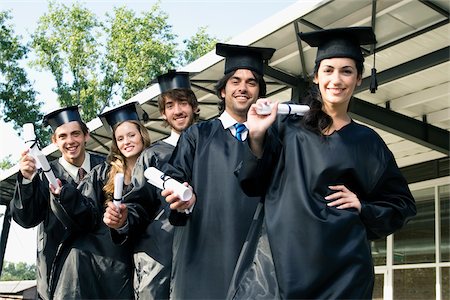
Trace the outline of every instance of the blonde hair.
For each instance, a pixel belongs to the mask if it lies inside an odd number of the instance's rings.
[[[117,145],[117,142],[115,138],[115,132],[117,127],[123,123],[127,122],[135,124],[140,133],[143,144],[144,149],[150,146],[151,142],[149,134],[147,129],[140,121],[134,120],[128,120],[119,123],[114,126],[113,131],[113,135],[111,148],[107,158],[107,161],[111,166],[110,170],[108,174],[108,179],[103,189],[106,197],[105,204],[106,205],[108,201],[112,201],[114,190],[114,178],[117,173],[125,173],[127,168],[126,159],[120,151]]]

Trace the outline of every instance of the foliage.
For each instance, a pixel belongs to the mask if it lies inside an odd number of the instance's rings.
[[[148,86],[149,83],[152,79],[170,69],[174,66],[173,60],[177,53],[176,50],[175,36],[171,31],[171,26],[167,24],[167,14],[161,11],[157,3],[148,11],[137,17],[133,10],[123,7],[115,8],[113,15],[107,15],[108,19],[105,25],[105,31],[107,35],[106,54],[106,58],[103,68],[104,73],[109,74],[109,80],[103,85],[109,87],[116,86],[122,99],[128,99]]]
[[[0,161],[0,169],[2,170],[6,170],[10,168],[14,165],[11,160],[11,155],[9,155],[5,157],[1,160]]]
[[[36,264],[28,264],[24,262],[15,263],[9,262],[4,262],[2,273],[0,279],[2,281],[25,280],[32,280],[36,279]]]
[[[19,61],[25,58],[29,48],[35,52],[30,65],[40,71],[45,70],[51,72],[56,84],[53,90],[57,95],[59,106],[79,105],[83,119],[89,121],[94,118],[107,106],[113,106],[133,96],[146,88],[153,79],[165,72],[191,62],[213,49],[217,40],[206,32],[206,27],[201,27],[195,35],[183,41],[186,50],[181,51],[177,49],[178,45],[175,41],[177,37],[172,31],[172,26],[167,23],[168,15],[160,9],[159,1],[149,10],[138,15],[134,11],[123,6],[114,8],[111,14],[106,14],[102,19],[78,2],[66,2],[51,0],[48,5],[48,11],[40,17],[36,28],[32,34],[30,45],[21,45],[10,27],[2,24],[9,18],[8,13],[0,13],[1,39],[0,74],[0,110],[4,111],[5,122],[13,121],[16,130],[20,131],[21,126],[27,122],[40,123],[43,116],[39,109],[44,103],[36,101],[36,94],[27,78],[25,72],[19,65]],[[50,132],[35,126],[41,145],[45,146],[49,141]]]
[[[28,51],[27,45],[22,45],[20,41],[21,37],[16,35],[12,27],[8,22],[11,18],[9,11],[0,11],[0,104],[0,108],[2,112],[1,118],[6,122],[12,122],[14,129],[19,130],[23,124],[28,122],[39,123],[42,118],[40,111],[41,102],[37,102],[35,98],[36,94],[31,83],[28,79],[25,71],[20,65],[21,61],[25,59]],[[43,131],[36,125],[38,135],[42,135]]]
[[[53,74],[57,85],[54,90],[58,96],[58,101],[62,106],[73,105],[81,105],[82,116],[87,122],[95,117],[116,96],[123,99],[128,99],[146,87],[152,78],[173,67],[173,58],[177,55],[175,37],[171,32],[171,27],[166,23],[167,15],[159,10],[159,5],[153,6],[150,11],[144,13],[139,17],[131,10],[124,7],[114,8],[112,16],[107,14],[106,22],[102,22],[91,12],[76,2],[71,6],[50,2],[48,12],[39,19],[38,26],[32,37],[32,46],[38,57],[34,62],[34,66],[48,70]]]
[[[105,99],[97,98],[99,69],[98,61],[99,57],[99,36],[100,24],[94,14],[78,3],[74,3],[71,7],[53,2],[49,2],[49,11],[39,18],[38,25],[32,36],[32,46],[38,58],[32,63],[39,68],[49,70],[53,75],[57,85],[54,91],[58,96],[58,101],[61,106],[80,105],[86,121],[92,119],[103,105]]]
[[[214,37],[209,35],[206,31],[207,27],[200,27],[195,35],[188,39],[182,40],[186,47],[181,62],[185,64],[192,62],[204,55],[210,51],[215,48],[215,45],[218,41],[218,39]]]

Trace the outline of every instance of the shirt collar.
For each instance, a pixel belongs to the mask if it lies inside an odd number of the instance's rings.
[[[78,172],[79,167],[76,166],[68,162],[62,157],[60,157],[58,161],[74,180],[77,180]],[[85,158],[83,164],[80,166],[88,173],[89,173],[91,168],[90,161],[90,154],[87,152],[85,152]]]
[[[219,116],[221,117],[217,118],[220,120],[225,130],[229,129],[232,135],[235,136],[236,136],[236,128],[233,126],[238,122],[225,111]],[[245,141],[247,139],[248,131],[249,130],[244,130],[246,131],[242,132],[241,137],[242,141]],[[246,122],[242,123],[247,127]]]
[[[225,111],[219,116],[218,120],[219,119],[220,120],[224,129],[227,129],[234,126],[234,124],[238,123],[230,114]],[[245,122],[242,124],[246,125],[246,122]]]
[[[177,146],[177,143],[179,139],[180,136],[181,135],[173,130],[171,131],[171,135],[165,139],[163,141],[175,147]]]

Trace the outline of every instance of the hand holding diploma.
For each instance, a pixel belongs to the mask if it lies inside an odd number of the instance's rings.
[[[56,189],[60,186],[56,179],[56,178],[50,166],[46,157],[39,149],[36,142],[36,137],[34,131],[34,125],[31,123],[26,123],[23,127],[24,133],[23,138],[25,142],[30,148],[28,155],[34,159],[34,171],[39,168],[43,169],[44,174],[51,185]],[[22,160],[29,164],[25,169],[29,172],[32,171],[31,160],[23,157],[22,155],[21,166],[21,171],[23,175],[29,174],[22,172]]]
[[[107,207],[103,216],[103,222],[109,227],[114,229],[118,229],[124,226],[126,222],[128,215],[128,210],[126,205],[121,203],[120,202],[119,207],[111,201],[107,202]]]
[[[189,209],[193,206],[196,200],[195,196],[192,192],[192,188],[185,181],[184,185],[177,181],[166,175],[159,170],[153,167],[150,167],[144,172],[144,176],[147,178],[149,183],[163,190],[161,195],[166,198],[166,202],[170,203],[170,208],[173,210],[183,211],[189,213]]]
[[[156,168],[154,167],[150,167],[145,170],[144,175],[147,178],[149,183],[163,190],[168,189],[172,190],[182,201],[189,201],[192,196],[192,191],[186,186],[166,175]]]

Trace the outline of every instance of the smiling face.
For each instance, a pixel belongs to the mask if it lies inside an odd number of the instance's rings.
[[[127,160],[135,160],[140,154],[144,150],[144,145],[143,140],[138,127],[136,124],[126,121],[116,126],[114,133],[114,137],[116,141],[118,149]]]
[[[221,95],[225,100],[225,109],[233,118],[239,122],[243,122],[246,120],[247,112],[250,107],[258,98],[260,88],[257,80],[251,71],[246,69],[238,69],[228,80],[225,86],[221,91]]]
[[[361,76],[356,69],[355,60],[348,58],[331,58],[322,60],[315,76],[314,81],[319,87],[323,102],[324,112],[330,112],[336,110],[347,110],[349,103],[354,91],[355,87],[361,85]]]
[[[73,165],[80,167],[84,161],[85,155],[85,144],[89,137],[89,133],[85,134],[82,130],[79,121],[72,121],[61,125],[57,127],[52,137],[52,142],[57,146],[65,160]]]
[[[194,123],[194,112],[192,107],[187,100],[176,100],[169,96],[166,96],[165,99],[164,111],[162,113],[164,118],[167,122],[172,128],[175,132],[180,133],[188,127]]]

